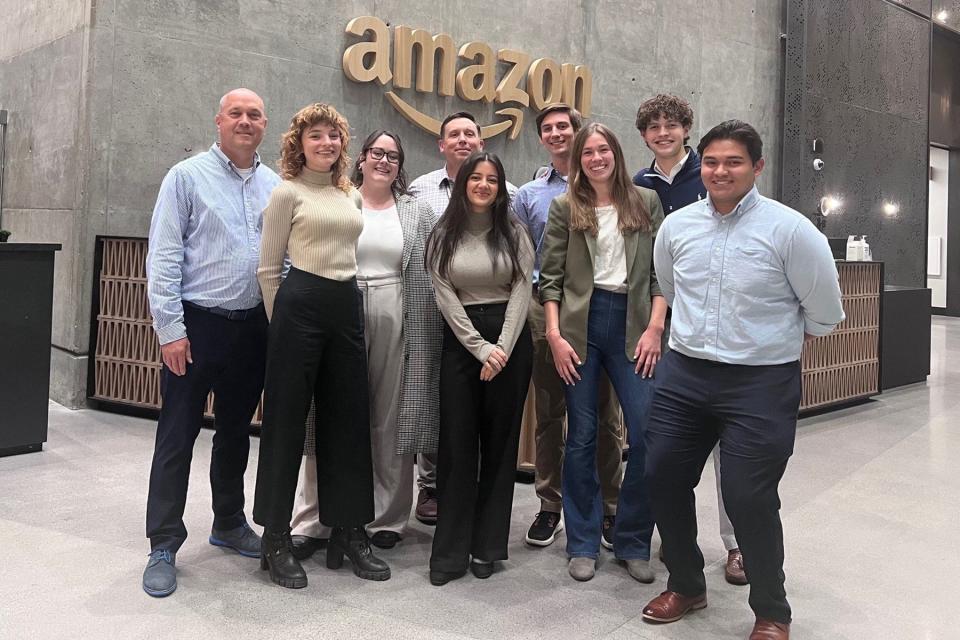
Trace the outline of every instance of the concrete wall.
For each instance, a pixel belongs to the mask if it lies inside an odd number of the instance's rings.
[[[885,261],[885,279],[889,285],[926,286],[926,255],[928,115],[931,23],[927,16],[886,0],[789,0],[788,6],[783,173],[783,202],[805,213],[814,214],[821,197],[832,195],[843,201],[841,209],[827,220],[827,236],[867,235],[875,259]],[[885,215],[883,205],[888,202],[899,206],[898,214]],[[824,144],[823,153],[813,153],[811,142],[819,138]],[[813,160],[818,157],[826,163],[822,171],[814,171]],[[923,10],[923,1],[913,0],[911,9]]]
[[[82,241],[87,215],[84,199],[86,166],[83,149],[88,48],[87,31],[89,3],[84,0],[31,2],[0,0],[0,108],[8,109],[2,226],[14,232],[11,241],[60,242],[64,248],[56,257],[51,387],[57,398],[72,406],[82,402],[88,334],[89,296],[89,246]]]
[[[651,160],[632,124],[639,101],[659,91],[672,91],[688,98],[696,112],[692,142],[716,122],[734,117],[752,122],[764,137],[769,164],[761,180],[761,191],[774,196],[779,186],[782,4],[776,0],[682,0],[522,1],[495,3],[424,0],[337,1],[321,0],[167,0],[161,3],[105,0],[89,5],[80,2],[69,36],[41,38],[46,54],[11,53],[0,58],[0,108],[11,109],[8,217],[18,240],[51,240],[65,243],[57,271],[53,398],[72,406],[81,404],[85,384],[94,244],[96,235],[145,236],[158,184],[167,169],[182,158],[207,148],[214,141],[217,100],[229,87],[248,86],[264,96],[270,121],[261,153],[270,164],[276,162],[279,136],[298,107],[319,100],[336,104],[350,120],[357,145],[375,126],[395,129],[404,140],[410,177],[440,166],[435,140],[400,117],[387,103],[380,85],[351,83],[342,75],[341,58],[344,48],[356,40],[343,32],[350,18],[372,14],[385,21],[450,34],[458,45],[474,40],[564,62],[587,63],[593,70],[593,118],[609,124],[621,137],[632,173]],[[503,134],[488,145],[503,157],[512,181],[521,185],[544,161],[529,111],[519,140],[508,142]],[[492,122],[494,108],[405,91],[403,96],[435,118],[464,107],[476,113],[484,123]],[[69,13],[51,3],[38,5],[40,15],[59,13],[46,29],[52,34]],[[46,161],[30,160],[28,139],[42,139]],[[31,87],[20,97],[12,85]]]

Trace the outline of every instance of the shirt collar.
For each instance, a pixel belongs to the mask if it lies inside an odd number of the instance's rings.
[[[220,147],[219,143],[215,142],[210,149],[211,152],[224,167],[235,171],[237,166],[227,157]],[[252,168],[257,169],[261,163],[259,153],[255,152]]]
[[[443,187],[447,185],[452,188],[455,182],[455,177],[450,177],[447,171],[446,164],[438,170],[439,178],[438,187]]]
[[[654,160],[653,169],[660,177],[664,177],[669,181],[671,181],[679,174],[690,155],[690,151],[688,148],[685,154],[681,160],[676,163],[669,173],[664,172],[659,166],[655,158]]]
[[[558,170],[554,166],[551,161],[547,166],[550,169],[539,178],[548,184],[556,179],[567,182],[567,177],[560,174]]]
[[[755,206],[760,200],[760,196],[755,184],[750,191],[741,199],[731,212],[721,217],[735,217],[741,215]],[[708,191],[707,198],[707,203],[710,213],[718,217],[722,215],[716,210]]]

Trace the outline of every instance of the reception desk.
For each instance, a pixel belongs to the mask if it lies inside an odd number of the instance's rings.
[[[96,334],[95,354],[89,396],[101,402],[145,409],[158,409],[160,405],[160,355],[147,304],[145,264],[147,245],[146,239],[100,238],[97,254],[98,285],[94,295]],[[883,269],[882,262],[837,262],[846,318],[833,333],[806,343],[803,353],[803,391],[801,411],[817,410],[862,400],[880,392],[881,351],[880,345]],[[531,469],[535,457],[533,392],[531,388],[525,408],[519,455],[519,468]],[[257,425],[262,414],[262,405],[253,417]],[[207,403],[208,416],[212,409],[212,396]]]

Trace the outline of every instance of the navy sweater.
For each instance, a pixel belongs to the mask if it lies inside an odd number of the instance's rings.
[[[632,178],[635,185],[652,189],[657,192],[666,215],[698,200],[706,198],[706,190],[702,182],[700,175],[701,160],[696,151],[688,147],[689,155],[684,165],[671,184],[662,179],[651,164],[650,168],[639,172]]]

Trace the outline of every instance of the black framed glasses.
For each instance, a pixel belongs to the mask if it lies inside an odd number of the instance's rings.
[[[388,151],[378,147],[371,147],[366,150],[367,155],[374,160],[377,161],[381,160],[385,157],[390,164],[399,164],[400,160],[400,154],[395,151]]]

